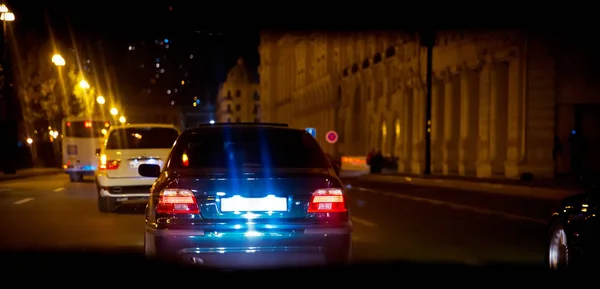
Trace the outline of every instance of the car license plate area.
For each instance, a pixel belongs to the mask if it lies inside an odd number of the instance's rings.
[[[131,160],[129,163],[129,167],[133,169],[137,169],[141,164],[153,164],[158,165],[162,168],[163,163],[161,160],[155,159],[150,159],[142,160],[134,159],[136,160]]]
[[[271,195],[266,197],[258,198],[245,198],[237,195],[229,198],[220,198],[220,208],[221,212],[283,212],[287,211],[287,198],[280,197],[276,197]]]

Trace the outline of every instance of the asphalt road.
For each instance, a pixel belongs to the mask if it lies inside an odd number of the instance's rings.
[[[349,185],[355,231],[354,255],[357,262],[402,260],[407,261],[432,262],[436,261],[473,264],[483,264],[491,262],[542,262],[544,251],[545,220],[555,206],[555,202],[480,193],[415,186],[360,183],[354,180],[346,180]],[[83,183],[70,183],[66,175],[56,175],[0,182],[0,249],[7,250],[30,249],[121,250],[142,252],[143,240],[143,206],[125,207],[113,214],[102,214],[98,212],[93,183],[89,180]]]

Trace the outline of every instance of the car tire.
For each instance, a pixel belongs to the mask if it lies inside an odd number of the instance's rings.
[[[568,233],[560,220],[556,220],[552,225],[549,231],[547,247],[545,257],[547,266],[552,270],[559,271],[573,268],[579,264],[581,255],[579,251],[571,246]]]
[[[77,182],[81,182],[83,179],[83,175],[78,173],[70,173],[69,176],[70,182],[74,183]]]
[[[116,204],[113,198],[107,197],[101,197],[99,194],[98,199],[98,208],[100,212],[105,213],[110,213],[114,211],[116,206]]]
[[[146,258],[151,258],[149,259],[156,258],[156,250],[153,237],[147,233],[145,233],[144,236],[144,254]]]
[[[353,243],[354,242],[350,241],[348,249],[343,251],[338,251],[333,254],[329,256],[327,263],[329,263],[326,265],[334,265],[343,266],[350,265],[352,261],[353,249]]]

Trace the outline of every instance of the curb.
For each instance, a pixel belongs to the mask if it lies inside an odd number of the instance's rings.
[[[13,180],[28,178],[35,177],[52,175],[59,174],[63,173],[63,171],[59,169],[56,171],[51,171],[28,174],[20,175],[18,173],[14,175],[6,175],[4,174],[0,175],[0,182],[6,181]]]
[[[581,191],[575,190],[535,187],[516,185],[481,182],[468,182],[459,180],[427,179],[418,177],[400,176],[372,175],[366,175],[356,178],[360,181],[375,182],[398,183],[419,186],[424,186],[445,188],[458,189],[481,192],[484,193],[531,197],[540,199],[561,200],[571,195],[579,193]]]

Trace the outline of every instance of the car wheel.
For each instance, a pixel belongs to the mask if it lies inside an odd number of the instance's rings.
[[[155,258],[156,256],[156,252],[155,248],[154,239],[147,233],[145,233],[144,236],[144,253],[146,258]]]
[[[100,212],[107,213],[113,212],[116,206],[116,205],[113,199],[109,197],[101,197],[99,194],[98,199],[98,208]]]
[[[76,173],[72,173],[69,175],[70,181],[71,182],[81,182],[83,179],[83,175]]]
[[[567,235],[562,225],[557,224],[552,227],[549,237],[549,242],[547,255],[547,259],[549,268],[553,270],[562,270],[568,268],[571,261],[571,254],[568,241]]]
[[[347,250],[343,250],[337,251],[333,254],[329,255],[328,262],[326,262],[330,265],[342,265],[340,266],[350,265],[352,261],[353,249],[353,243],[351,240],[348,245]]]

